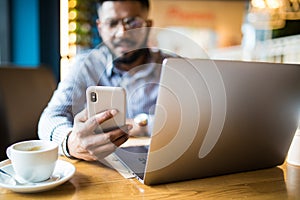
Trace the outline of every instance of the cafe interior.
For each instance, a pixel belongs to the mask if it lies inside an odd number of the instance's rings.
[[[93,48],[102,42],[96,27],[97,12],[95,4],[96,0],[0,0],[0,145],[1,168],[7,164],[6,148],[13,143],[24,140],[37,139],[37,124],[41,113],[47,104],[60,80],[64,80],[72,66],[72,61],[80,53]],[[291,64],[300,64],[300,0],[150,0],[150,13],[149,18],[153,20],[153,31],[149,45],[160,48],[164,48],[183,57],[192,58],[208,58],[212,60],[221,60]],[[135,199],[253,199],[300,199],[300,161],[298,166],[286,163],[274,168],[178,182],[151,186],[147,186],[134,179],[126,179],[116,171],[101,163],[90,163],[79,160],[71,160],[63,156],[59,158],[76,166],[76,172],[59,184],[36,188],[38,192],[28,189],[9,189],[2,187],[0,178],[0,199]],[[188,43],[178,39],[178,34],[199,47],[199,51],[189,47]],[[300,153],[300,141],[298,149]]]

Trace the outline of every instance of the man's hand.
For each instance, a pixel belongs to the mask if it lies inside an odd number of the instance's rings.
[[[147,136],[148,132],[148,127],[146,126],[140,126],[134,122],[134,119],[126,119],[126,123],[128,124],[132,124],[133,126],[133,128],[129,131],[128,135],[134,137]]]
[[[98,125],[109,119],[115,117],[113,116],[117,114],[117,110],[108,110],[100,113],[88,119],[87,114],[87,110],[85,109],[77,114],[74,119],[74,124],[73,129],[68,139],[68,143],[67,143],[70,155],[79,159],[90,161],[100,160],[115,151],[116,148],[122,144],[128,139],[129,135],[127,134],[130,129],[132,129],[132,125],[128,124],[118,129],[105,133],[95,134],[94,131]]]

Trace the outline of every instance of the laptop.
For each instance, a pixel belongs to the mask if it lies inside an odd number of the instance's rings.
[[[170,58],[163,61],[161,77],[150,145],[118,148],[115,153],[118,159],[143,183],[147,185],[159,184],[215,176],[261,169],[278,166],[284,162],[291,143],[299,123],[300,99],[300,64],[280,64],[257,62],[231,61],[176,58]]]

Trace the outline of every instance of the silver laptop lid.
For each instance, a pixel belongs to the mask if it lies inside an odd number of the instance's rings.
[[[298,65],[250,62],[171,58],[164,61],[162,72],[153,128],[153,132],[145,171],[144,184],[154,184],[212,176],[264,168],[276,166],[283,163],[299,121],[300,97],[300,66]]]

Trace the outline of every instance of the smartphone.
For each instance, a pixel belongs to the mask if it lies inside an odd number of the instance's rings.
[[[94,115],[109,109],[116,109],[118,112],[114,117],[104,122],[96,128],[95,132],[98,133],[110,131],[125,125],[126,121],[126,94],[125,89],[120,87],[100,86],[91,86],[86,89],[87,106],[88,116],[89,118]]]

